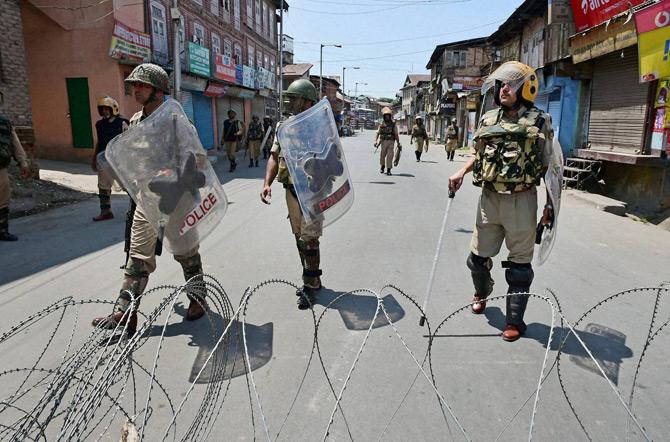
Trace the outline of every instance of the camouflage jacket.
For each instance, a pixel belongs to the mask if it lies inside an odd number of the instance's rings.
[[[422,125],[420,126],[416,124],[412,127],[411,137],[414,138],[427,138],[427,133],[425,128],[426,127]]]
[[[397,140],[397,132],[395,122],[384,122],[379,126],[377,134],[381,140]]]
[[[473,168],[473,184],[501,193],[510,193],[522,191],[539,184],[543,173],[545,158],[543,150],[547,135],[551,140],[551,117],[537,108],[533,107],[529,109],[520,109],[518,114],[511,116],[504,114],[502,109],[495,109],[483,114],[480,125],[473,138],[475,145],[475,162]]]

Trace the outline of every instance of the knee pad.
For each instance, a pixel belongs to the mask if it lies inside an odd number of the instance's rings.
[[[503,262],[503,267],[506,268],[505,275],[506,280],[510,288],[510,292],[527,292],[530,288],[532,282],[534,278],[534,272],[530,263],[516,263],[509,261]]]
[[[472,273],[481,273],[488,274],[492,268],[493,264],[491,258],[486,258],[476,255],[471,252],[468,257],[466,263],[468,267]]]

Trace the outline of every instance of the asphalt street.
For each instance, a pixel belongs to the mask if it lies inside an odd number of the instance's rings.
[[[234,374],[210,440],[249,440],[266,437],[264,427],[280,440],[321,440],[329,427],[328,440],[495,440],[527,440],[532,419],[536,440],[644,440],[615,394],[576,339],[568,339],[556,367],[560,338],[570,329],[554,314],[554,335],[547,351],[552,321],[551,305],[538,298],[531,299],[526,315],[527,335],[516,343],[503,342],[499,336],[504,324],[504,300],[490,302],[484,316],[474,316],[464,308],[439,328],[427,360],[428,329],[418,327],[419,309],[399,292],[381,288],[390,283],[422,304],[446,203],[448,177],[466,162],[465,151],[458,152],[455,162],[447,162],[443,145],[432,145],[417,163],[408,136],[402,136],[403,156],[392,176],[380,175],[378,154],[373,154],[373,130],[342,139],[356,197],[352,209],[324,231],[321,248],[324,287],[312,312],[297,310],[293,288],[278,283],[262,287],[247,307],[248,346],[253,368],[253,382],[240,370]],[[542,296],[552,290],[565,318],[573,323],[598,304],[577,326],[582,338],[627,404],[633,392],[632,410],[650,438],[663,441],[670,433],[667,399],[670,394],[668,336],[661,330],[647,346],[649,332],[658,330],[670,316],[666,291],[652,290],[668,278],[670,232],[598,210],[567,194],[563,198],[557,243],[547,263],[536,268],[532,291]],[[114,195],[112,205],[117,218],[104,224],[89,221],[98,208],[96,199],[11,221],[20,242],[0,244],[0,307],[4,317],[0,331],[61,298],[115,300],[122,279],[124,219],[127,197]],[[274,183],[272,204],[266,207],[259,199],[265,167],[252,168],[240,157],[238,170],[230,175],[223,160],[215,165],[231,204],[222,222],[200,247],[205,271],[220,280],[233,306],[238,305],[246,288],[274,278],[300,283],[301,267],[288,221],[283,187]],[[427,315],[432,332],[447,316],[469,304],[473,291],[466,263],[479,191],[468,179],[452,203]],[[187,301],[184,295],[169,322],[156,376],[176,399],[182,398],[214,342],[203,331],[206,320],[188,324],[183,317]],[[0,370],[33,365],[48,340],[38,329],[3,347]],[[165,252],[148,286],[182,283],[181,267]],[[81,305],[75,336],[86,336],[92,316],[109,312],[110,306]],[[370,334],[368,328],[377,308],[377,299],[371,291],[344,297],[323,311],[338,295],[364,288],[379,294],[394,325],[378,317]],[[507,257],[504,246],[494,265],[495,295],[505,294],[506,286],[500,261]],[[179,418],[189,422],[197,412],[197,397],[207,388],[204,381],[195,386],[194,395]],[[157,395],[151,428],[164,428],[169,416]],[[135,353],[137,360],[152,361],[157,335]],[[435,385],[461,427],[439,403],[434,390],[418,368],[416,358]],[[324,314],[317,335],[321,358],[311,358],[315,317]],[[54,341],[39,364],[57,362]],[[12,381],[0,375],[0,397],[7,397]],[[158,296],[143,299],[141,311],[148,311],[161,301]],[[625,294],[598,305],[610,295],[640,287],[653,288]],[[102,440],[118,440],[119,429],[111,426]],[[536,405],[535,393],[542,368],[545,377]],[[346,383],[339,409],[334,413],[335,398]],[[159,440],[162,434],[148,432],[146,440]],[[257,387],[261,410],[250,385]]]

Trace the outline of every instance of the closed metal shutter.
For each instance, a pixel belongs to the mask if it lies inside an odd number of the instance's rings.
[[[252,116],[255,115],[259,117],[261,121],[265,114],[265,98],[263,97],[255,97],[252,101]]]
[[[236,97],[224,97],[216,99],[218,133],[220,138],[223,133],[223,127],[224,121],[228,119],[227,113],[231,109],[236,112],[236,118],[241,121],[243,121],[244,115],[244,100]]]
[[[558,88],[549,95],[549,99],[547,111],[551,116],[552,120],[552,127],[557,137],[560,130],[561,119],[562,111],[562,89]]]
[[[594,60],[588,139],[593,149],[614,150],[630,152],[643,147],[645,131],[645,121],[648,103],[649,83],[639,83],[637,46],[624,49],[622,59],[620,50]]]
[[[181,95],[180,102],[182,106],[187,117],[193,122],[194,120],[193,110],[192,93],[188,91],[181,91]]]
[[[194,114],[194,123],[203,147],[207,150],[214,148],[214,131],[212,121],[213,117],[211,103],[211,98],[203,96],[200,92],[192,92],[192,98]]]
[[[533,104],[539,109],[545,112],[548,112],[549,94],[547,91],[546,93],[542,93],[537,96]]]

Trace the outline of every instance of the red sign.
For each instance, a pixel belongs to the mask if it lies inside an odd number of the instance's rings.
[[[184,221],[179,231],[180,235],[183,235],[198,224],[212,209],[218,202],[215,194],[210,192],[195,209],[192,210],[184,219]]]
[[[121,60],[129,60],[141,62],[150,60],[151,56],[151,38],[149,35],[129,27],[120,21],[115,20],[111,45],[109,53],[111,57]]]
[[[222,97],[224,96],[226,91],[226,87],[224,85],[213,83],[210,82],[205,90],[203,94],[204,96],[213,97]]]
[[[670,24],[670,2],[664,0],[664,2],[642,9],[635,14],[635,21],[638,34],[641,34],[652,31],[669,26]]]
[[[603,23],[614,16],[627,10],[632,6],[637,6],[647,0],[571,0],[571,4],[577,32],[583,31]]]
[[[226,81],[235,84],[236,82],[236,70],[235,65],[231,57],[221,54],[216,54],[215,64],[216,68],[215,77],[220,80]]]

